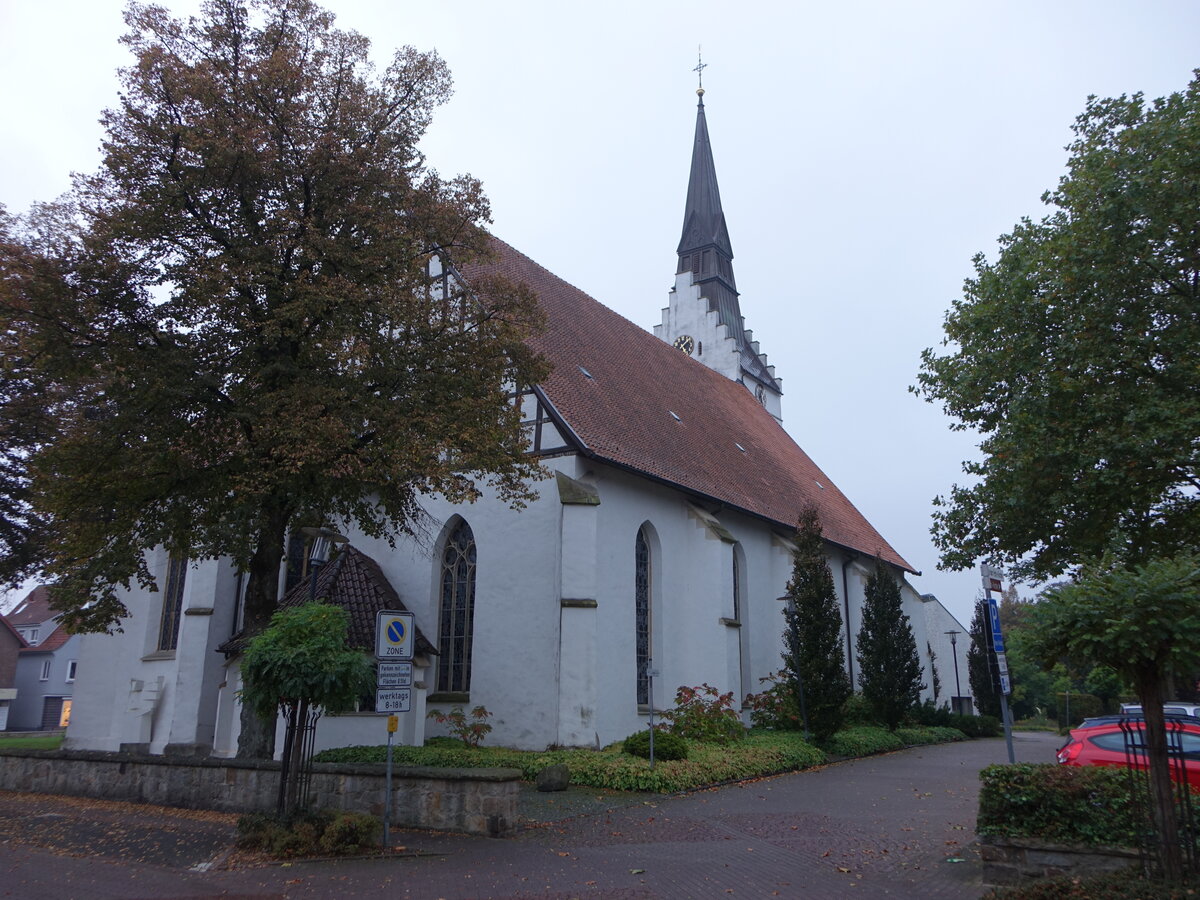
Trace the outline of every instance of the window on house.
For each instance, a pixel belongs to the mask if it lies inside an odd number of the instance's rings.
[[[476,547],[472,531],[465,521],[460,521],[447,540],[441,562],[440,616],[439,627],[438,690],[442,692],[469,692],[471,678],[471,660],[476,574]]]
[[[643,529],[639,529],[635,544],[635,628],[637,679],[637,704],[642,705],[650,705],[648,669],[650,662],[651,630],[650,575],[649,546]]]
[[[67,666],[66,682],[74,682],[76,678],[76,674],[77,660],[69,660]]]
[[[169,559],[165,587],[163,591],[163,603],[160,622],[160,630],[158,644],[158,651],[173,651],[177,648],[180,623],[182,612],[183,593],[187,563],[187,558],[173,552]]]
[[[42,663],[40,678],[41,681],[47,681],[49,680],[52,663],[52,659],[45,659]]]
[[[27,641],[31,646],[36,645],[39,641],[40,630],[37,627],[29,630],[26,637]]]

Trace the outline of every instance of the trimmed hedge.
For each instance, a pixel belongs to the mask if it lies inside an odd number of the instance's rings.
[[[1124,770],[1115,768],[1062,766],[1057,764],[991,765],[980,772],[981,787],[977,831],[982,835],[1040,838],[1053,842],[1092,845],[1138,846],[1140,837],[1134,823],[1128,775]]]
[[[984,897],[1007,900],[1184,900],[1197,897],[1196,888],[1187,886],[1170,886],[1161,882],[1144,880],[1137,872],[1120,872],[1086,878],[1070,877],[1041,881],[1018,887],[996,888]]]
[[[836,733],[824,743],[825,748],[831,755],[840,756],[855,757],[902,749],[906,743],[897,734],[879,726],[858,726],[844,729]]]

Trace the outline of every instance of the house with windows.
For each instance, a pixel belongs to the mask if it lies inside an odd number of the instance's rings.
[[[852,669],[866,581],[879,560],[899,583],[919,649],[957,625],[942,607],[927,604],[909,581],[916,572],[783,429],[782,380],[745,326],[701,95],[673,290],[651,334],[497,239],[493,260],[471,269],[432,256],[428,276],[442,290],[469,290],[473,279],[496,273],[535,291],[546,316],[546,330],[530,341],[553,365],[545,382],[516,390],[530,451],[544,466],[536,500],[516,511],[492,494],[462,506],[428,495],[422,507],[436,526],[429,538],[389,542],[351,530],[339,555],[316,571],[305,569],[308,552],[302,534],[289,545],[285,603],[300,602],[307,592],[344,606],[363,624],[379,609],[409,609],[422,636],[415,665],[412,710],[400,715],[400,741],[422,743],[429,709],[484,706],[493,714],[489,743],[524,748],[606,745],[644,727],[652,710],[670,709],[678,686],[708,683],[742,698],[781,666],[784,595],[792,569],[792,534],[801,508],[817,507],[843,616],[848,665]],[[228,559],[191,563],[159,549],[147,561],[160,590],[132,589],[123,600],[131,613],[115,635],[84,637],[80,660],[89,675],[67,734],[67,747],[231,756],[237,751],[241,577]],[[320,718],[316,748],[386,741],[383,720],[365,697],[358,713]]]
[[[13,731],[29,731],[65,728],[69,723],[72,711],[81,637],[69,634],[58,622],[58,614],[50,607],[48,591],[43,585],[31,591],[12,612],[3,617],[11,630],[20,636],[24,644],[17,650],[13,684],[16,694],[8,703],[7,729]]]
[[[16,668],[20,649],[26,646],[25,641],[3,616],[0,616],[0,731],[7,731],[10,706],[17,695],[15,686]]]

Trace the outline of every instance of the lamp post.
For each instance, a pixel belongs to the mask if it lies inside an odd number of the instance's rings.
[[[299,530],[307,537],[311,539],[311,545],[309,555],[309,602],[315,602],[316,596],[316,585],[318,569],[329,559],[333,546],[347,543],[349,539],[334,530],[323,527],[318,528],[306,527]]]
[[[952,655],[954,663],[955,678],[956,684],[955,705],[961,708],[960,697],[960,690],[959,673],[956,648],[956,638],[959,631],[955,630],[945,632],[950,638],[952,646]]]

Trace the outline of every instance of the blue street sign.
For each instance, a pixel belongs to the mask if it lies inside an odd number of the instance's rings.
[[[996,653],[1006,653],[1001,627],[999,609],[997,601],[993,598],[989,596],[988,601],[989,616],[991,627],[993,648]]]

